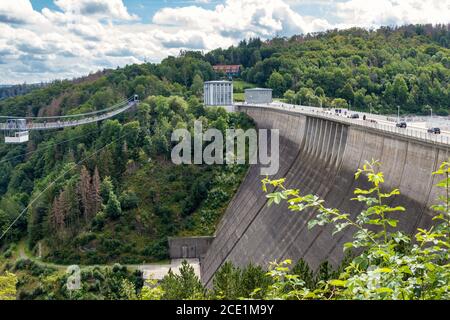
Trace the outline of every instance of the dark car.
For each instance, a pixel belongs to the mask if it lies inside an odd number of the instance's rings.
[[[359,119],[359,114],[353,114],[349,117],[352,119]]]
[[[407,128],[407,123],[403,121],[401,122],[396,123],[396,127],[403,128]]]
[[[440,134],[441,132],[440,128],[430,128],[426,131],[428,131],[428,133],[436,134]]]

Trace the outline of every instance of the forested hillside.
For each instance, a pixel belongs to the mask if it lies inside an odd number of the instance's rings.
[[[44,87],[46,85],[44,84],[20,84],[18,85],[0,85],[0,100],[21,95],[23,95],[33,90]]]
[[[210,235],[246,171],[246,166],[176,166],[170,161],[171,135],[175,128],[193,128],[194,120],[200,119],[205,129],[212,127],[224,130],[230,127],[247,129],[253,125],[244,115],[228,114],[222,109],[204,108],[200,100],[203,79],[214,77],[211,66],[205,61],[187,55],[177,58],[170,58],[159,65],[135,65],[109,72],[95,80],[89,79],[76,83],[69,81],[56,82],[45,88],[0,103],[1,114],[30,115],[55,115],[76,113],[107,108],[119,100],[137,93],[143,99],[137,109],[104,122],[61,131],[33,132],[30,143],[19,146],[0,144],[0,229],[3,233],[19,214],[25,209],[23,214],[1,241],[2,247],[7,250],[8,244],[26,237],[29,248],[40,254],[48,261],[63,263],[97,264],[114,262],[135,263],[167,259],[167,237],[183,234]],[[164,74],[183,75],[181,79],[167,79]]]
[[[227,63],[244,65],[242,77],[248,82],[273,88],[275,97],[285,97],[289,102],[326,107],[330,106],[347,107],[354,109],[384,113],[396,113],[399,104],[403,113],[412,113],[429,114],[429,106],[440,115],[448,115],[450,108],[450,25],[433,26],[429,25],[418,26],[411,26],[395,28],[385,27],[375,31],[368,31],[364,29],[353,29],[273,39],[265,43],[257,39],[243,41],[236,47],[214,50],[206,55],[206,59],[212,64]]]
[[[251,128],[254,124],[246,115],[226,113],[222,108],[205,108],[202,103],[203,81],[222,78],[224,74],[215,74],[212,65],[225,63],[242,65],[241,83],[236,89],[242,91],[244,85],[272,87],[276,97],[295,103],[326,107],[335,106],[382,113],[395,113],[399,104],[403,113],[428,114],[430,106],[436,114],[448,115],[450,108],[450,26],[407,26],[398,28],[383,28],[373,31],[353,29],[262,41],[258,39],[243,40],[238,46],[215,50],[205,54],[198,52],[180,52],[179,57],[168,57],[158,64],[148,63],[110,70],[76,80],[61,80],[22,95],[0,101],[0,115],[29,116],[50,116],[74,114],[104,109],[127,97],[138,94],[142,101],[137,108],[107,121],[58,131],[31,132],[31,142],[21,145],[6,145],[0,141],[0,271],[10,270],[19,275],[20,298],[69,298],[59,280],[52,279],[54,271],[28,261],[11,262],[23,255],[22,249],[47,261],[62,264],[134,264],[168,259],[167,237],[183,235],[211,235],[247,170],[247,166],[227,166],[175,165],[170,161],[171,134],[177,127],[192,130],[195,119],[201,119],[204,129]],[[84,275],[89,284],[99,281],[96,289],[86,288],[86,299],[92,291],[100,292],[99,298],[130,298],[122,291],[129,280],[138,290],[143,286],[138,276],[117,266],[109,270],[90,270]],[[268,285],[265,272],[261,268],[239,271],[227,266],[223,272],[247,282]],[[186,291],[181,289],[171,295],[171,287],[167,285],[165,298],[181,297],[192,298],[198,295],[181,295]],[[232,293],[230,298],[249,297],[256,284],[244,293]],[[225,276],[216,281],[217,295],[222,294],[219,288],[229,282]],[[171,274],[165,281],[177,285],[177,281]]]

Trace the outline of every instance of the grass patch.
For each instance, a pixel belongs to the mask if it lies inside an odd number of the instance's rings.
[[[234,93],[244,93],[245,89],[254,88],[256,87],[256,85],[242,80],[234,80],[233,83],[233,87]]]
[[[243,93],[234,93],[233,96],[234,101],[241,102],[245,101],[245,94]]]

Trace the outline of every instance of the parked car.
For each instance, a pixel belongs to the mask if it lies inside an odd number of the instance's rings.
[[[403,128],[407,128],[407,123],[403,121],[401,122],[396,123],[396,127]]]
[[[436,134],[440,134],[441,132],[440,128],[434,127],[436,128],[430,128],[426,131],[428,131],[428,133]]]
[[[353,114],[349,117],[352,119],[359,119],[359,114]]]

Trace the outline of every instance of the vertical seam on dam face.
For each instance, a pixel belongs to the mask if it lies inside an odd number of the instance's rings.
[[[302,231],[307,232],[309,232],[313,237],[308,246],[306,247],[303,255],[302,258],[305,258],[311,249],[315,244],[318,238],[322,236],[322,234],[331,228],[331,226],[328,226],[317,228],[314,230],[308,230],[307,225],[308,224],[305,224],[300,231],[299,235],[297,236],[301,237],[302,235]],[[317,195],[326,201],[327,196],[329,192],[332,192],[333,188],[333,186],[331,186],[327,193],[323,194],[319,194]],[[348,201],[344,198],[341,198],[340,201],[339,205],[337,205],[337,207],[342,206],[342,202]],[[341,159],[345,158],[345,154],[347,150],[344,143],[344,145],[343,158]],[[354,183],[353,182],[349,185],[349,189],[353,187]],[[336,173],[333,180],[333,185],[337,176],[337,175]],[[359,162],[360,164],[363,151],[362,149],[361,151],[361,156]],[[343,194],[348,194],[350,190],[346,190],[348,191]],[[325,203],[326,205],[330,205],[326,202]],[[330,249],[333,250],[333,247]]]
[[[238,243],[242,237],[243,236],[244,236],[247,230],[250,225],[244,230],[244,231],[240,237],[234,242],[233,247],[234,248]],[[264,200],[264,203],[262,203],[260,208],[258,209],[258,213],[252,218],[252,222],[254,220],[259,212],[264,209],[265,205],[266,202]],[[298,129],[295,131],[299,132],[303,129]],[[286,171],[287,172],[291,169],[289,168],[287,168]],[[304,138],[305,135],[302,135],[300,136]],[[289,165],[291,166],[293,163],[293,162]],[[223,260],[229,255],[227,254],[225,258]],[[294,157],[295,158],[297,155],[294,156]],[[295,118],[297,118],[296,116]],[[296,134],[295,136],[297,136]],[[244,198],[243,200],[245,200]],[[304,142],[304,139],[303,140]],[[303,145],[303,142],[302,143]]]
[[[340,181],[337,180],[341,173],[343,162],[344,156],[346,152],[346,146],[348,127],[341,124],[336,125],[340,128],[339,133],[339,143],[337,149],[336,165],[335,166],[336,170],[336,174],[331,182],[332,185],[326,194],[320,195],[326,201],[326,205],[331,206],[335,204],[330,203],[329,196],[338,185]],[[339,155],[342,155],[340,159]],[[343,198],[337,200],[343,200]],[[342,153],[341,151],[342,148]]]
[[[329,161],[327,156],[323,158],[320,156],[324,153],[322,152],[319,157],[319,161],[317,162],[321,162],[320,159],[324,161],[325,165],[324,170],[325,177],[328,177],[330,175],[330,171],[333,169],[333,165],[334,164]],[[287,247],[280,253],[282,257],[286,257],[290,249],[291,248]],[[320,189],[326,189],[328,190],[323,192],[329,192],[327,191],[331,189],[330,185],[326,185],[326,183],[322,183],[322,188]],[[307,212],[301,213],[304,214],[312,215],[316,212],[312,210]],[[324,134],[324,138],[322,146],[326,146],[329,147],[326,143],[325,135]],[[298,233],[301,233],[301,231],[305,226],[304,222]],[[336,175],[332,175],[329,179],[334,180],[335,176]],[[301,252],[300,251],[299,256],[303,256],[305,252]],[[294,236],[293,241],[294,243],[297,236]],[[328,127],[328,123],[325,123],[325,126]],[[313,157],[312,160],[316,159],[318,158]],[[302,185],[298,185],[297,187],[302,187]],[[297,176],[296,172],[293,176]],[[329,129],[330,133],[333,131]],[[322,143],[320,140],[319,143]]]
[[[348,187],[344,193],[344,197],[341,198],[337,205],[333,206],[340,209],[349,214],[354,218],[357,212],[359,212],[363,207],[362,203],[354,202],[352,203],[350,199],[354,196],[352,192],[356,187],[359,187],[359,183],[354,179],[353,174],[355,171],[363,165],[366,159],[363,159],[363,154],[364,156],[366,145],[366,134],[367,133],[363,132],[360,140],[362,143],[360,146],[360,151],[357,162],[356,161],[357,165],[349,170],[346,170],[349,172],[343,174],[348,174],[350,179],[350,184],[349,182]],[[326,256],[333,252],[337,248],[344,238],[346,234],[342,233],[343,234],[336,234],[333,244],[331,244],[330,248],[327,252]],[[317,237],[315,241],[324,233],[331,234],[331,229],[334,228],[330,225],[323,228],[321,233]],[[343,160],[346,156],[351,157],[351,155],[347,154],[347,148],[345,148],[343,156]],[[307,249],[309,250],[313,247],[314,243]],[[345,162],[341,164],[345,166]],[[352,152],[351,150],[348,152]]]
[[[449,153],[448,148],[403,137],[399,137],[372,129],[322,118],[318,116],[308,116],[281,109],[240,106],[239,109],[253,118],[258,128],[280,129],[280,171],[272,179],[285,177],[287,187],[299,188],[302,194],[316,194],[324,200],[327,207],[337,208],[354,216],[362,210],[363,204],[350,201],[355,187],[367,188],[368,184],[361,178],[355,182],[354,173],[366,160],[379,159],[383,164],[382,169],[386,176],[386,189],[399,188],[402,194],[391,201],[390,205],[405,205],[408,212],[400,216],[400,225],[406,231],[411,232],[417,227],[428,227],[431,215],[429,204],[437,193],[431,173]],[[332,226],[308,230],[307,223],[316,212],[310,210],[299,213],[290,212],[285,205],[267,207],[267,199],[261,189],[260,165],[252,165],[217,227],[216,237],[201,264],[202,280],[210,287],[215,272],[227,261],[231,261],[237,266],[244,266],[251,262],[267,267],[271,260],[289,258],[295,261],[303,257],[314,269],[326,259],[333,264],[339,263],[343,256],[341,244],[351,237],[352,229],[332,237]]]
[[[414,224],[414,229],[417,229],[423,217],[426,213],[427,206],[430,200],[431,192],[432,194],[433,180],[432,173],[430,173],[431,177],[428,188],[429,189],[428,194],[426,198],[427,200],[424,204],[421,215],[420,216],[416,221],[415,226]],[[438,163],[439,159],[439,150],[436,150],[438,151],[434,153],[435,159],[434,158],[433,172],[437,170],[440,164]]]
[[[244,229],[241,235],[236,239],[232,245],[231,249],[225,253],[223,258],[219,259],[221,261],[219,266],[226,261],[227,258],[234,249],[250,227],[255,219],[256,219],[260,211],[263,210],[266,205],[266,199],[260,206],[255,215],[251,217],[250,221]],[[209,272],[209,274],[204,277],[202,276],[203,281],[208,285],[212,279],[213,273]],[[287,175],[294,161],[292,162],[285,171]],[[210,261],[209,264],[207,260],[209,251],[205,259],[205,265],[211,265]],[[260,184],[260,180],[257,174],[257,184]],[[288,143],[282,145],[284,149]],[[242,197],[241,202],[245,201],[245,198]],[[214,272],[219,268],[216,266]],[[280,156],[282,153],[283,150],[280,150]],[[304,141],[305,134],[302,135]],[[224,226],[225,230],[228,226]],[[295,158],[299,155],[297,155],[292,158]],[[301,141],[300,145],[304,143]],[[226,215],[229,210],[224,214]],[[273,129],[279,129],[278,127]],[[259,166],[253,166],[257,168]],[[213,245],[217,242],[215,241]],[[299,153],[299,150],[296,152]],[[230,206],[232,205],[230,202]],[[291,118],[292,116],[288,117]],[[256,189],[259,190],[259,188]]]

